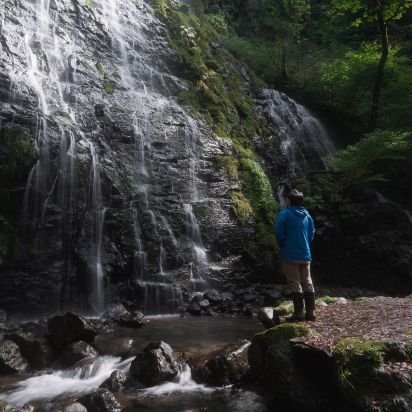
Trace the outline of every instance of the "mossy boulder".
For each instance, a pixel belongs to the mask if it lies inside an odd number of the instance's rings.
[[[333,354],[336,364],[337,382],[343,398],[352,405],[366,411],[374,407],[378,411],[397,412],[410,411],[412,404],[412,371],[407,366],[411,360],[410,345],[397,342],[385,342],[359,338],[347,338],[340,341],[336,346]]]
[[[288,408],[288,410],[319,411],[325,410],[322,405],[327,405],[327,396],[318,382],[308,379],[304,371],[299,368],[296,361],[291,339],[310,336],[312,331],[305,325],[301,323],[294,324],[283,324],[258,334],[254,337],[248,354],[251,373],[252,377],[260,384],[269,402],[279,408]]]

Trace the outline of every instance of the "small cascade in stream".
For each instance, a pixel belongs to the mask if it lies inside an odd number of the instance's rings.
[[[94,388],[98,388],[111,374],[114,370],[119,370],[125,373],[129,370],[132,358],[125,360],[108,356],[103,356],[79,366],[64,370],[32,377],[18,383],[12,391],[0,395],[0,398],[17,406],[22,406],[27,403],[33,401],[51,401],[62,395],[81,395],[89,392]]]

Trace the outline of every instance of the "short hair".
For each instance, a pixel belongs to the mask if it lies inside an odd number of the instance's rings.
[[[292,206],[299,206],[303,205],[304,199],[304,194],[296,189],[292,189],[288,194],[287,197],[289,200]]]

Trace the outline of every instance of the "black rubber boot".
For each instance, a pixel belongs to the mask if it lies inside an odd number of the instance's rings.
[[[296,322],[305,320],[304,309],[304,297],[302,293],[293,293],[292,298],[293,299],[294,313],[289,317],[287,319],[288,322]]]
[[[304,295],[305,306],[306,312],[305,316],[306,320],[314,320],[316,319],[315,310],[315,293],[313,292],[305,292]]]

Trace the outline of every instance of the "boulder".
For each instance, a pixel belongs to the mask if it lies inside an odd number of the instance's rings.
[[[132,375],[142,383],[149,386],[153,386],[165,381],[169,381],[176,377],[182,368],[175,358],[172,348],[165,342],[161,341],[156,343],[151,343],[144,349],[142,353],[137,355],[131,365],[130,371]]]
[[[199,303],[197,302],[192,302],[187,310],[191,315],[195,315],[196,316],[201,314],[202,310],[202,309]]]
[[[74,343],[67,345],[64,349],[59,359],[59,363],[64,367],[69,367],[82,360],[87,359],[92,359],[97,357],[98,355],[97,351],[90,345],[87,342],[79,341]]]
[[[109,378],[104,381],[100,387],[103,388],[107,389],[113,392],[119,392],[127,381],[127,379],[126,375],[122,372],[118,370],[115,370],[110,376]]]
[[[89,321],[79,315],[68,312],[64,315],[58,315],[48,320],[48,324],[49,336],[52,343],[56,348],[61,349],[71,343],[78,341],[92,342],[97,334],[97,331]]]
[[[220,303],[222,300],[222,298],[220,294],[217,290],[213,289],[210,289],[212,290],[208,290],[204,295],[204,298],[208,300],[213,304],[214,303]]]
[[[245,380],[249,370],[248,355],[248,348],[251,343],[245,340],[228,345],[222,349],[211,353],[207,355],[201,356],[190,361],[190,365],[192,369],[192,375],[194,380],[199,383],[204,383],[213,386],[223,386],[233,384],[238,384]]]
[[[251,375],[261,386],[266,397],[271,405],[276,405],[276,409],[283,410],[301,410],[307,412],[317,412],[331,410],[331,405],[328,404],[327,393],[319,382],[309,379],[296,363],[294,354],[290,340],[297,337],[308,336],[311,332],[304,324],[290,324],[286,323],[267,330],[256,335],[253,339],[248,354]]]
[[[118,322],[121,316],[128,315],[131,313],[120,303],[116,303],[111,305],[110,306],[102,316],[101,319],[106,322]]]
[[[279,317],[274,315],[274,311],[272,307],[264,307],[259,309],[258,314],[258,318],[261,323],[265,326],[265,328],[269,329],[275,326],[275,325],[279,323]]]
[[[129,312],[126,314],[122,314],[119,318],[119,324],[122,326],[133,328],[140,328],[144,326],[145,326],[144,316],[142,312],[135,311],[133,312]]]
[[[5,339],[15,342],[19,347],[22,355],[29,363],[32,369],[40,369],[45,368],[50,365],[54,355],[54,352],[48,340],[42,335],[36,332],[17,330],[5,335]]]
[[[55,407],[57,408],[52,409],[52,412],[88,412],[85,406],[78,402],[74,402],[74,403],[67,404],[60,407]]]
[[[205,299],[204,299],[199,302],[198,303],[201,308],[204,309],[208,308],[210,305],[210,304],[209,300]]]
[[[121,406],[113,394],[108,390],[104,388],[100,388],[76,400],[86,408],[88,412],[121,412]]]
[[[27,361],[23,357],[17,344],[9,340],[2,340],[0,343],[0,374],[12,374],[24,372],[28,369],[28,365]]]

